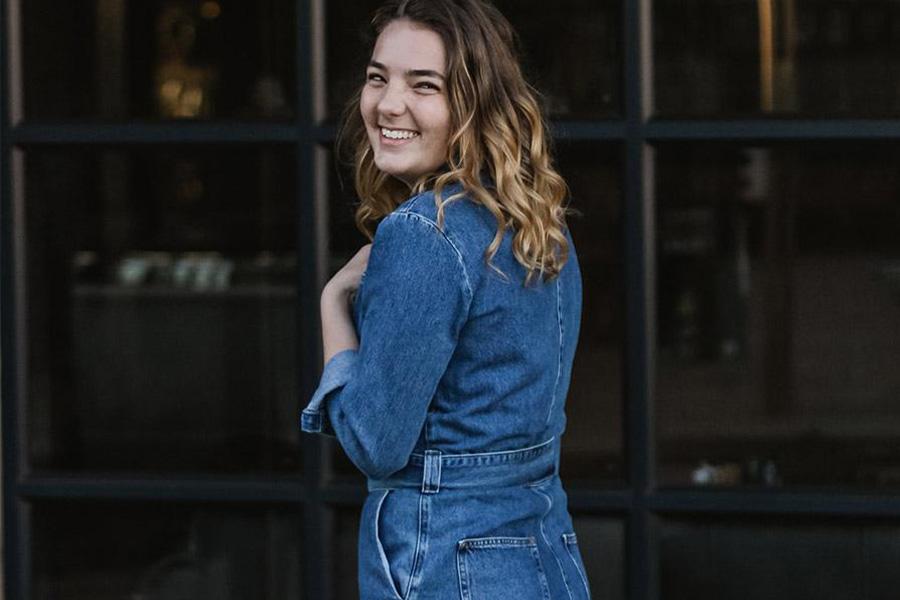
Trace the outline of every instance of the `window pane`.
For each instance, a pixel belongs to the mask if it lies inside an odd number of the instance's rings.
[[[622,482],[623,478],[622,437],[622,419],[623,281],[621,247],[621,190],[617,146],[587,142],[563,144],[559,145],[559,165],[572,191],[571,206],[582,214],[568,218],[580,262],[583,280],[583,304],[581,333],[567,401],[567,426],[562,445],[561,474],[567,484],[589,483],[598,480]],[[332,275],[368,240],[354,228],[353,215],[357,203],[348,172],[343,170],[343,190],[329,161],[330,183],[330,267]],[[331,439],[334,473],[339,476],[357,477],[358,472],[335,441]]]
[[[900,387],[900,243],[900,181],[896,176],[900,153],[888,144],[808,143],[745,147],[711,144],[665,144],[658,150],[658,366],[656,392],[660,443],[660,481],[665,485],[721,485],[889,487],[900,486],[900,406],[896,401]]]
[[[559,144],[559,167],[571,190],[571,207],[583,214],[568,218],[582,273],[583,287],[581,327],[566,406],[567,424],[562,443],[561,476],[565,484],[594,484],[599,480],[619,483],[624,481],[624,467],[622,434],[624,322],[624,281],[622,246],[622,198],[618,146],[588,142]]]
[[[622,112],[620,82],[622,57],[621,44],[621,0],[557,0],[550,10],[545,0],[496,0],[495,4],[511,22],[521,39],[526,78],[542,93],[550,117],[564,119],[584,119],[612,117]]]
[[[896,565],[900,557],[900,526],[893,522],[866,520],[838,523],[829,523],[794,517],[782,519],[736,519],[700,517],[685,517],[664,521],[660,542],[660,585],[662,600],[694,600],[698,598],[727,598],[731,600],[793,600],[802,599],[829,600],[893,598],[900,580]]]
[[[33,468],[55,470],[294,471],[298,466],[295,234],[292,151],[279,147],[232,150],[187,148],[33,150],[26,153],[25,237],[27,241],[28,453]]]
[[[334,512],[334,521],[335,525],[333,553],[331,563],[333,567],[333,593],[335,600],[356,600],[360,599],[358,580],[358,551],[359,523],[361,507],[346,507]]]
[[[49,0],[22,0],[25,113],[26,119],[95,118],[106,120],[143,119],[289,119],[295,111],[295,36],[293,0],[262,0],[258,2],[221,2],[217,0],[171,0],[60,2]]]
[[[520,38],[526,77],[544,96],[547,110],[552,118],[573,119],[611,117],[621,112],[620,72],[621,68],[621,3],[583,0],[560,0],[551,11],[542,0],[499,0],[494,3],[514,26]],[[382,3],[378,0],[341,1],[339,18],[330,10],[338,4],[327,3],[328,114],[332,119],[339,115],[344,104],[362,82],[366,60],[364,38],[368,21],[373,11]]]
[[[330,121],[335,121],[358,87],[365,81],[365,66],[370,58],[367,53],[367,42],[368,24],[374,11],[382,2],[378,0],[343,0],[339,3],[324,2],[326,17],[326,94],[327,116]]]
[[[299,514],[292,510],[226,509],[201,506],[154,504],[125,505],[118,503],[61,502],[38,503],[32,507],[33,533],[31,552],[33,570],[32,595],[37,599],[95,600],[201,598],[244,600],[300,598],[301,531]]]
[[[895,84],[900,74],[900,4],[891,1],[849,2],[838,0],[690,0],[653,0],[656,107],[661,115],[735,115],[800,114],[807,116],[886,116],[900,113],[900,87]]]

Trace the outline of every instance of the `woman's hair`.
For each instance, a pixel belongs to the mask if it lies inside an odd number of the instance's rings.
[[[537,272],[547,280],[557,277],[568,257],[568,244],[564,231],[566,215],[574,211],[563,204],[568,196],[567,184],[553,167],[546,127],[536,91],[525,81],[519,64],[516,35],[506,18],[486,0],[388,0],[376,11],[371,22],[371,44],[390,22],[406,18],[439,34],[447,55],[446,89],[451,117],[451,132],[444,169],[422,176],[413,186],[414,194],[430,187],[435,191],[438,227],[442,227],[444,204],[466,194],[489,209],[498,222],[498,231],[484,254],[488,265],[500,272],[491,262],[502,241],[504,229],[514,226],[513,249],[516,259],[527,269],[526,286]],[[356,226],[372,240],[375,224],[410,196],[408,186],[378,169],[359,109],[361,86],[346,107],[337,141],[342,155],[353,162],[355,185],[360,202],[355,215]],[[464,191],[441,201],[441,189],[453,183],[461,183]]]

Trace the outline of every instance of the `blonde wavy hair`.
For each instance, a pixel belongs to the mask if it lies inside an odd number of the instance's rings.
[[[443,227],[445,203],[466,195],[485,206],[497,219],[498,231],[484,254],[488,266],[507,277],[490,262],[501,244],[505,228],[514,227],[513,250],[516,260],[527,269],[526,287],[537,273],[547,282],[557,276],[568,258],[569,246],[564,231],[566,215],[578,212],[567,207],[568,187],[553,165],[545,120],[538,99],[540,94],[525,81],[519,64],[516,34],[504,16],[485,0],[388,0],[373,14],[370,45],[392,20],[409,19],[441,35],[447,57],[446,87],[451,116],[451,133],[444,169],[422,176],[412,187],[413,194],[432,188],[435,192],[438,227]],[[356,226],[372,241],[377,222],[410,196],[410,187],[377,168],[359,107],[361,86],[345,108],[338,138],[339,155],[353,164],[355,189],[360,200],[355,215]],[[464,191],[441,200],[442,188],[455,183],[461,184]],[[485,187],[482,175],[490,176],[490,187]]]

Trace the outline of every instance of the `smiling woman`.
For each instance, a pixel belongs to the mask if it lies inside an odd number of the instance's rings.
[[[449,104],[443,88],[446,54],[440,35],[406,18],[391,21],[378,38],[366,74],[366,83],[361,93],[359,107],[378,169],[399,179],[412,186],[419,177],[434,171],[445,161],[451,126]]]
[[[360,599],[499,600],[590,599],[590,592],[559,472],[560,444],[566,421],[564,409],[580,327],[582,288],[580,268],[566,221],[566,186],[551,164],[540,107],[520,71],[510,23],[485,0],[392,0],[378,10],[372,23],[375,37],[363,84],[349,106],[341,136],[351,149],[359,203],[356,224],[372,238],[326,285],[321,299],[324,368],[318,388],[300,418],[303,430],[336,437],[352,463],[366,475],[369,494],[362,509],[358,550]]]

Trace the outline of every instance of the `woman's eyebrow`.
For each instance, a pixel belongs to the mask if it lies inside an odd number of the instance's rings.
[[[406,76],[425,76],[438,78],[444,80],[446,76],[436,71],[428,69],[410,69],[406,71]],[[385,71],[388,70],[386,66],[378,61],[373,60],[369,62],[369,66]]]

